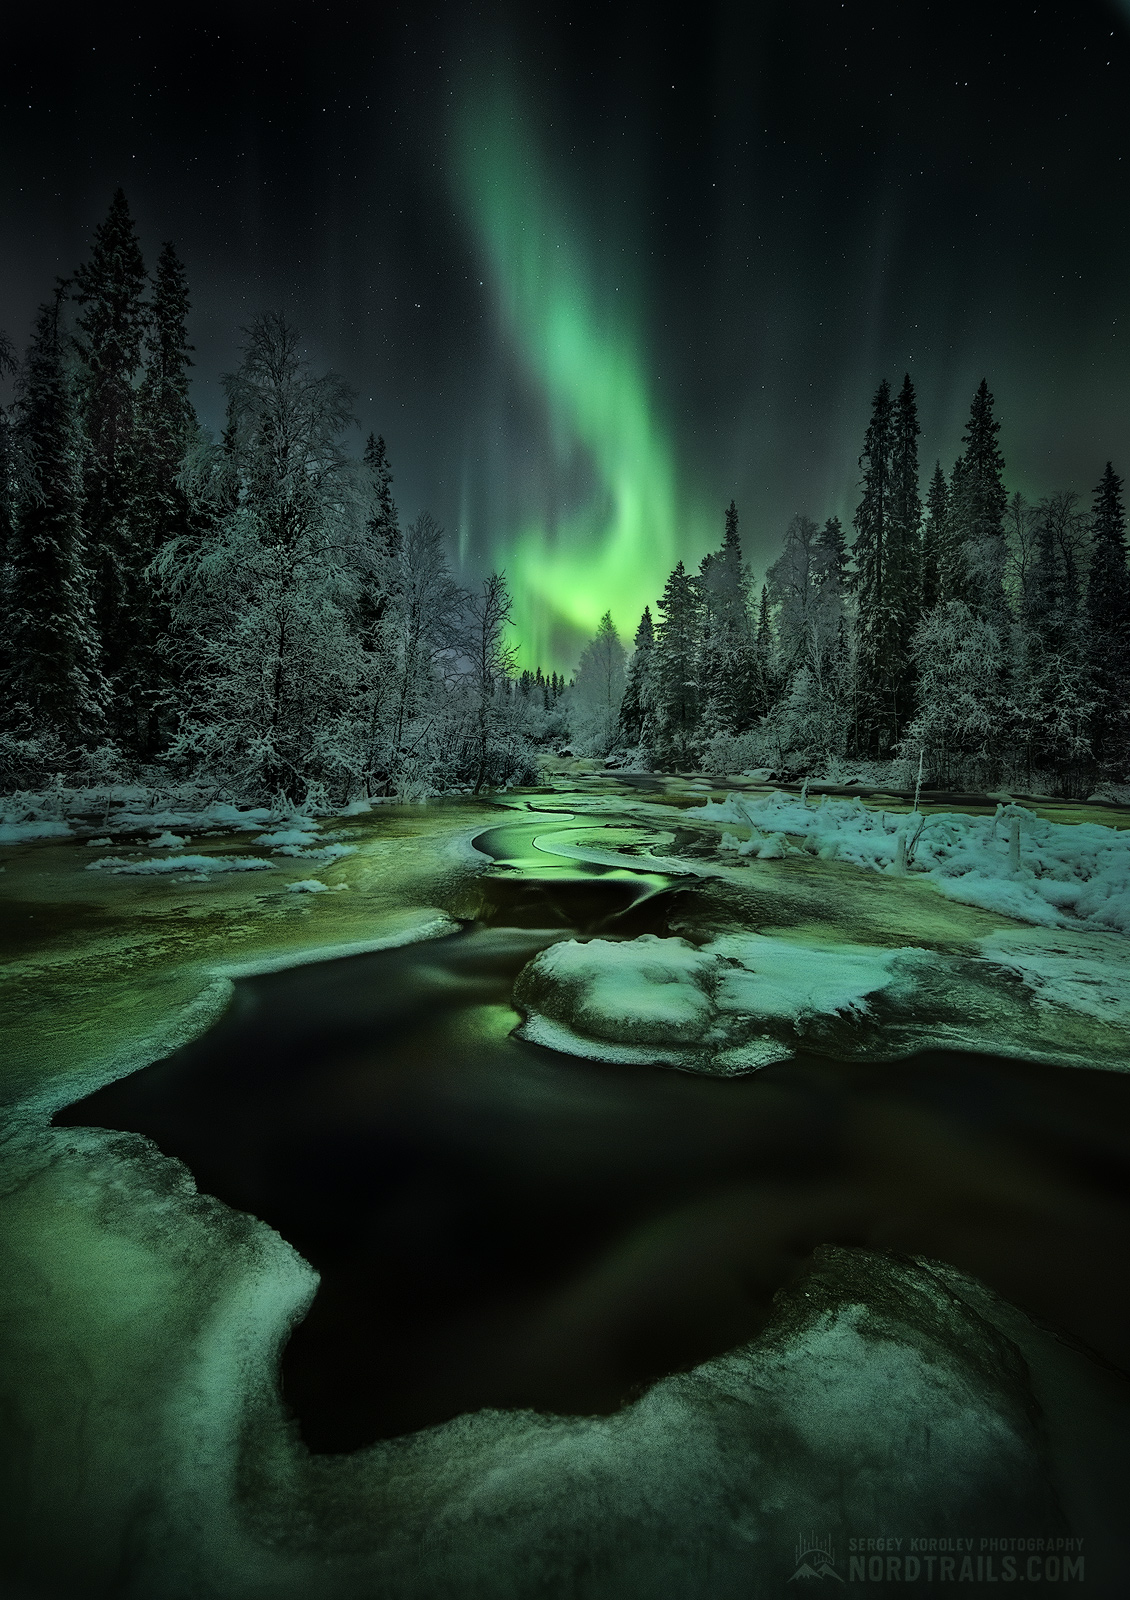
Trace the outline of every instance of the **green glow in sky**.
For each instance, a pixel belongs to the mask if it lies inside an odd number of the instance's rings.
[[[569,667],[575,664],[579,638],[592,635],[603,612],[610,609],[621,636],[630,641],[645,603],[654,605],[682,544],[674,455],[649,394],[644,349],[634,312],[631,280],[613,270],[595,240],[583,241],[581,227],[551,182],[528,124],[507,100],[466,110],[454,140],[457,187],[494,288],[500,318],[528,373],[536,379],[544,394],[552,434],[563,456],[580,447],[587,456],[597,487],[590,501],[555,518],[532,505],[521,525],[497,532],[493,559],[504,568],[512,591],[517,638],[524,666]]]

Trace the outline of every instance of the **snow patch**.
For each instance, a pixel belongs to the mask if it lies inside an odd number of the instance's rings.
[[[553,1048],[598,1059],[669,1063],[722,1073],[747,1071],[790,1055],[796,1039],[814,1018],[864,1017],[869,997],[894,983],[900,959],[926,956],[921,950],[849,946],[817,947],[755,934],[732,934],[698,949],[682,939],[643,935],[630,941],[562,940],[536,956],[519,975],[514,997],[527,1013],[522,1036]]]
[[[794,1021],[821,1014],[865,1013],[867,997],[893,982],[895,959],[913,953],[907,949],[883,949],[846,945],[824,950],[771,937],[745,933],[721,937],[705,948],[723,964],[714,984],[714,1003],[721,1012]]]
[[[683,814],[747,828],[745,841],[726,831],[721,847],[767,860],[796,850],[787,840],[801,838],[801,848],[820,857],[898,875],[908,870],[927,875],[945,897],[1016,919],[1059,928],[1086,926],[1130,935],[1130,832],[1092,822],[1072,824],[1049,822],[1016,802],[998,804],[994,817],[955,813],[893,814],[864,806],[859,800],[822,796],[818,806],[778,791],[759,799],[733,793]]]
[[[311,823],[309,827],[303,828],[294,827],[278,829],[261,834],[253,842],[258,845],[266,845],[277,851],[284,847],[307,847],[315,845],[317,841],[315,825]]]
[[[146,875],[186,871],[191,871],[202,877],[222,872],[269,870],[278,865],[262,858],[248,857],[214,857],[199,855],[178,855],[167,858],[133,860],[117,857],[104,857],[88,864],[86,870],[100,870],[118,874]]]
[[[330,843],[318,848],[305,849],[293,844],[277,846],[272,853],[277,855],[294,858],[299,860],[323,863],[328,863],[358,852],[359,846],[334,843]]]
[[[1112,1024],[1130,1024],[1130,961],[1123,936],[1116,934],[1063,932],[1052,935],[1027,930],[994,933],[978,942],[984,959],[1015,974],[1030,989],[1038,1002],[1065,1008]]]
[[[31,820],[0,823],[0,843],[13,843],[73,836],[73,830],[66,821]]]

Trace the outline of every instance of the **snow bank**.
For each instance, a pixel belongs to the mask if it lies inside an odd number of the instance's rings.
[[[1059,1006],[1113,1024],[1130,1024],[1130,961],[1122,936],[1112,933],[1083,933],[1067,931],[1052,935],[1031,930],[997,932],[979,942],[983,959],[1018,976],[1041,1006]]]
[[[0,843],[12,843],[72,836],[73,831],[67,821],[31,820],[0,823]]]
[[[201,875],[238,871],[270,870],[278,864],[262,858],[250,857],[225,857],[181,854],[173,857],[133,860],[117,857],[103,857],[89,863],[86,870],[100,870],[118,874],[147,875],[187,871]]]
[[[682,939],[643,935],[629,941],[562,941],[539,953],[520,974],[513,994],[528,1016],[522,1035],[548,1047],[607,1060],[653,1061],[715,1072],[743,1072],[788,1056],[813,1019],[860,1018],[867,1014],[869,997],[895,982],[900,958],[924,956],[922,951],[851,946],[822,947],[745,933],[726,935],[699,949]]]
[[[279,846],[274,849],[273,854],[294,858],[299,860],[317,862],[325,864],[357,852],[359,846],[336,843],[330,843],[320,847],[304,849],[297,845],[289,844]]]
[[[589,942],[563,941],[540,953],[525,971],[530,976],[525,985],[553,995],[553,1013],[583,1032],[627,1045],[670,1044],[699,1039],[711,1024],[714,1009],[706,987],[712,959],[681,939],[643,935],[626,943],[597,940]]]
[[[286,847],[306,847],[314,845],[317,839],[316,826],[312,823],[306,828],[295,827],[278,829],[261,834],[255,839],[254,844],[270,846],[274,851]]]
[[[1016,803],[999,804],[993,817],[949,813],[897,815],[865,807],[860,800],[824,797],[815,805],[778,791],[760,800],[732,793],[722,802],[710,801],[683,814],[745,827],[748,838],[723,835],[723,847],[764,859],[801,850],[825,859],[836,859],[869,869],[898,873],[909,870],[927,875],[948,898],[1052,928],[1092,927],[1130,934],[1130,832],[1095,823],[1065,824],[1047,821]]]
[[[911,951],[849,946],[826,950],[754,934],[723,936],[706,948],[722,965],[715,975],[714,1002],[720,1012],[797,1022],[806,1017],[867,1011],[866,998],[892,983],[894,959]]]

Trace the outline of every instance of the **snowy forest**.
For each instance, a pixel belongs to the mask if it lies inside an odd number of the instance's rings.
[[[720,545],[691,572],[681,561],[639,623],[629,655],[607,612],[571,680],[517,669],[504,574],[464,590],[449,567],[444,531],[426,510],[401,527],[384,440],[370,436],[359,458],[345,450],[354,396],[340,377],[313,371],[296,330],[282,313],[266,312],[246,328],[238,368],[225,377],[226,423],[218,442],[201,429],[189,395],[188,282],[173,245],[165,244],[150,278],[124,194],[119,190],[84,262],[40,310],[24,358],[0,335],[0,361],[13,395],[0,412],[0,788],[192,782],[228,799],[335,805],[359,796],[419,797],[537,781],[539,754],[560,751],[648,769],[837,776],[881,762],[891,783],[920,769],[933,786],[1081,793],[1126,779],[1130,756],[1130,594],[1122,481],[1108,462],[1089,501],[1066,489],[1033,503],[1007,489],[992,396],[984,380],[974,395],[958,461],[922,480],[915,387],[879,384],[863,439],[852,537],[837,518],[792,517],[780,553],[758,585],[742,555],[737,506],[729,504]]]

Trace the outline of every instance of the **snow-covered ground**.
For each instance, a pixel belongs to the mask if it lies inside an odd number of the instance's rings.
[[[514,999],[528,1011],[522,1035],[550,1047],[601,1059],[655,1061],[721,1074],[743,1073],[774,1060],[788,1058],[812,1018],[867,1015],[867,998],[897,981],[900,958],[926,953],[843,945],[827,949],[750,933],[727,935],[697,947],[683,939],[643,935],[621,943],[600,939],[559,942],[535,957],[519,977]]]
[[[887,873],[921,872],[946,896],[1010,917],[1051,927],[1107,929],[1130,935],[1130,832],[1095,823],[1065,824],[1048,821],[1018,803],[999,804],[993,818],[953,812],[890,813],[867,807],[859,800],[824,797],[812,802],[779,791],[757,799],[735,793],[687,811],[684,815],[740,826],[743,836],[724,835],[722,843],[740,855],[775,860],[793,849]]]

